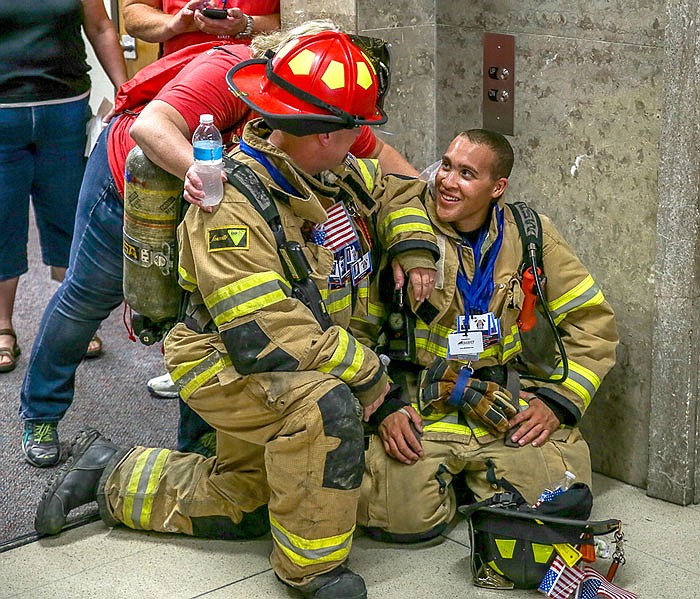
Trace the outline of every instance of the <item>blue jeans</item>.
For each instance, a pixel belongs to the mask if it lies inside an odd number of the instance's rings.
[[[21,391],[20,417],[25,421],[46,422],[59,422],[70,406],[74,395],[75,372],[101,322],[123,301],[122,254],[123,203],[108,164],[107,151],[108,126],[102,133],[88,161],[79,198],[69,264],[65,279],[49,302],[43,315],[34,344]]]
[[[85,165],[86,124],[90,116],[89,100],[85,98],[60,104],[30,107],[0,107],[0,232],[0,281],[14,278],[28,271],[27,250],[30,194],[40,238],[43,262],[52,266],[67,267],[77,202]]]

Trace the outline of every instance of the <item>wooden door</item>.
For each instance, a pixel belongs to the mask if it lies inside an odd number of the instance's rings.
[[[122,15],[122,0],[111,0],[112,18],[114,22],[118,25],[118,31],[125,57],[128,76],[131,77],[139,70],[143,67],[157,60],[159,52],[159,44],[146,42],[129,36],[125,28]],[[115,20],[115,11],[118,16]]]

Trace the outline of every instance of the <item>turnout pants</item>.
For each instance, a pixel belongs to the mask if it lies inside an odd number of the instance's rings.
[[[363,437],[360,405],[347,386],[334,377],[313,371],[254,374],[223,385],[216,376],[192,394],[187,403],[217,430],[217,449],[214,458],[162,449],[136,447],[111,471],[104,472],[100,495],[103,517],[108,523],[121,522],[132,528],[219,538],[238,538],[256,536],[268,530],[263,506],[268,505],[273,545],[270,562],[279,577],[290,584],[300,585],[344,562],[350,550],[363,467]]]
[[[576,475],[576,481],[591,485],[591,467],[588,446],[578,429],[563,428],[556,431],[542,447],[534,447],[530,444],[516,448],[506,446],[502,439],[480,444],[472,435],[461,438],[457,435],[425,432],[423,439],[424,457],[413,465],[406,465],[388,456],[385,452],[380,438],[376,435],[371,436],[365,456],[365,469],[358,512],[358,524],[390,534],[387,539],[408,542],[430,538],[442,532],[455,514],[457,505],[452,482],[454,477],[463,475],[467,485],[478,502],[504,490],[497,481],[505,479],[518,489],[529,503],[533,504],[549,484],[562,478],[567,469]]]

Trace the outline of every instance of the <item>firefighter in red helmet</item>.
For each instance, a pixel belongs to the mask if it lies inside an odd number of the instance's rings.
[[[426,187],[422,182],[390,175],[382,177],[376,161],[357,159],[347,153],[362,125],[386,122],[381,105],[389,75],[380,52],[363,51],[347,34],[331,31],[295,40],[274,56],[243,63],[230,71],[226,80],[234,93],[264,117],[247,124],[238,147],[227,159],[228,181],[222,202],[211,214],[192,205],[179,228],[179,278],[189,297],[184,318],[169,334],[165,343],[166,364],[184,399],[217,433],[216,455],[210,458],[144,446],[123,450],[92,429],[75,440],[71,459],[45,492],[37,513],[36,529],[50,535],[61,530],[71,509],[96,498],[104,521],[136,528],[217,538],[248,538],[272,531],[271,563],[278,578],[307,597],[366,598],[365,581],[345,566],[351,545],[363,466],[363,418],[368,418],[390,391],[384,365],[370,347],[373,341],[353,335],[351,319],[371,317],[368,288],[382,261],[398,263],[408,275],[415,299],[425,299],[433,287],[438,247],[420,199]],[[194,197],[200,191],[188,177],[185,191]]]

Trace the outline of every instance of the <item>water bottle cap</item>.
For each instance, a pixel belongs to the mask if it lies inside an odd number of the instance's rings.
[[[213,115],[211,114],[201,114],[200,117],[200,123],[203,124],[209,124],[213,123]]]
[[[565,470],[565,476],[570,479],[573,480],[576,478],[575,474],[567,470],[566,472]]]

